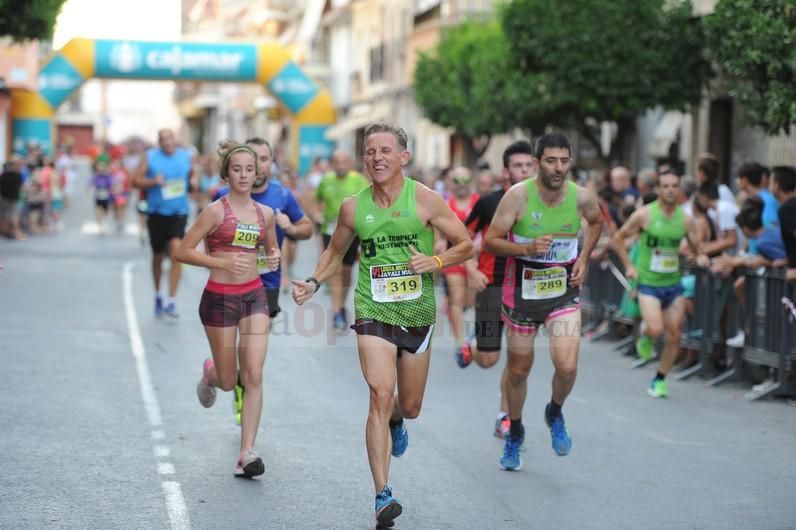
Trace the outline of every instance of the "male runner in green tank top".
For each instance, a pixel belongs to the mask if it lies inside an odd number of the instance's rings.
[[[700,254],[692,241],[696,241],[696,225],[684,212],[677,202],[680,189],[680,177],[672,173],[665,173],[659,177],[657,189],[659,199],[637,210],[613,236],[613,247],[625,267],[625,275],[631,279],[638,279],[638,299],[643,321],[636,346],[640,359],[649,360],[654,356],[654,343],[665,331],[666,339],[658,371],[648,390],[651,397],[661,398],[669,396],[665,378],[672,367],[680,347],[681,325],[685,310],[680,270],[680,243],[686,238],[699,265],[704,266],[709,262],[706,256]],[[628,255],[624,242],[640,233],[638,266],[634,267]]]
[[[356,236],[361,240],[362,246],[355,296],[355,323],[352,327],[357,333],[357,345],[363,374],[370,389],[370,406],[366,429],[366,445],[376,493],[375,511],[378,525],[388,526],[403,510],[388,484],[390,456],[400,457],[407,448],[408,437],[403,418],[416,418],[420,411],[429,368],[430,342],[436,317],[433,272],[445,266],[462,263],[473,256],[473,245],[464,226],[437,193],[403,175],[402,168],[410,160],[406,132],[388,123],[374,123],[366,128],[364,135],[364,164],[373,181],[371,185],[343,202],[330,244],[321,256],[313,275],[305,281],[294,281],[293,297],[300,306],[315,293],[322,282],[332,277],[341,264],[346,250]],[[434,229],[454,245],[438,256],[433,255]]]
[[[524,428],[521,417],[527,390],[527,381],[534,359],[534,339],[539,328],[544,325],[550,340],[551,357],[555,370],[552,382],[552,397],[544,412],[544,420],[550,430],[553,450],[560,456],[568,454],[572,446],[561,409],[575,382],[581,333],[580,290],[588,269],[589,257],[601,233],[602,217],[596,195],[568,180],[571,161],[571,151],[568,139],[560,133],[551,133],[538,138],[533,154],[538,168],[538,177],[521,182],[511,187],[501,201],[484,241],[485,249],[497,255],[507,256],[503,293],[502,317],[507,329],[508,376],[507,397],[511,425],[499,464],[503,470],[517,471],[523,466],[520,453],[524,440]],[[579,254],[578,234],[582,219],[586,220],[582,250]]]

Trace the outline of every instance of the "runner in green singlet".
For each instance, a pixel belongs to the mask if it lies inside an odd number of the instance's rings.
[[[400,457],[408,446],[408,436],[404,421],[419,416],[428,373],[431,338],[436,317],[433,272],[445,266],[462,263],[473,256],[473,245],[464,226],[437,193],[403,175],[402,169],[410,160],[406,132],[388,123],[374,123],[366,128],[364,135],[364,164],[374,183],[342,203],[330,244],[321,256],[313,275],[305,281],[294,281],[293,297],[298,304],[303,304],[315,293],[322,282],[332,277],[343,262],[344,254],[356,236],[363,242],[355,293],[355,323],[352,327],[357,333],[357,343],[362,371],[370,390],[370,406],[366,430],[366,445],[376,493],[375,509],[378,525],[389,526],[403,509],[387,483],[391,456]],[[435,228],[453,245],[437,256],[432,255]]]
[[[503,289],[502,317],[507,329],[508,369],[507,399],[510,418],[510,426],[499,465],[504,470],[516,471],[522,468],[521,450],[524,440],[524,428],[521,417],[527,390],[527,381],[534,359],[534,339],[539,328],[544,325],[550,340],[551,356],[555,370],[552,382],[552,397],[544,412],[544,419],[550,431],[553,450],[560,456],[568,455],[572,445],[561,409],[575,382],[581,334],[580,291],[588,269],[589,257],[601,233],[602,217],[596,195],[568,180],[571,161],[571,151],[568,139],[558,132],[539,137],[534,150],[534,157],[538,167],[538,177],[514,184],[502,199],[484,241],[485,248],[495,254],[507,257]],[[586,221],[582,249],[579,253],[578,236],[582,219]]]
[[[665,333],[666,341],[658,371],[647,392],[654,398],[668,397],[668,388],[665,378],[672,367],[679,351],[681,326],[685,310],[680,270],[680,246],[684,238],[688,241],[694,256],[698,256],[697,263],[704,267],[709,259],[700,253],[694,243],[697,239],[697,225],[683,211],[677,202],[680,189],[680,177],[672,172],[660,176],[657,188],[659,199],[635,211],[613,238],[613,248],[624,264],[626,277],[639,280],[638,299],[642,317],[640,333],[636,348],[641,359],[650,360],[654,355],[654,341]],[[634,267],[628,255],[624,242],[640,233],[638,266]]]

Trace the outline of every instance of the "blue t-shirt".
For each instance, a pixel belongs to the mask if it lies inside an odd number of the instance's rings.
[[[778,226],[770,227],[764,227],[763,231],[757,239],[754,251],[750,248],[751,255],[760,255],[769,260],[786,259],[786,252],[781,232]]]
[[[168,216],[187,215],[189,211],[189,203],[188,199],[189,183],[192,168],[190,151],[178,147],[172,155],[167,155],[159,148],[151,148],[146,153],[148,166],[145,178],[152,179],[161,174],[165,180],[165,184],[161,186],[154,186],[147,189],[147,197],[148,213]]]
[[[252,193],[252,199],[259,203],[269,207],[275,211],[278,209],[290,219],[291,223],[295,223],[304,217],[304,213],[290,190],[282,185],[279,181],[269,179],[267,188],[262,193]],[[275,271],[260,275],[265,288],[279,288],[281,280],[281,267]],[[283,230],[276,224],[275,229],[278,244],[280,249],[285,235]],[[229,193],[229,189],[227,185],[218,191],[213,200],[217,200]]]
[[[758,195],[764,204],[762,215],[762,220],[764,227],[779,226],[779,219],[778,214],[779,204],[773,194],[768,190],[763,188],[759,191]]]

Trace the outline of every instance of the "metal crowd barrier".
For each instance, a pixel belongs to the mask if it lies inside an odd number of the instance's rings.
[[[753,271],[746,272],[745,296],[746,317],[745,321],[746,335],[740,358],[743,363],[751,363],[776,369],[777,377],[756,387],[746,396],[753,400],[773,395],[793,395],[796,391],[792,378],[796,356],[796,310],[794,304],[796,289],[785,281],[783,270]],[[739,362],[738,370],[742,369]]]
[[[756,387],[746,396],[752,400],[772,395],[794,394],[796,389],[791,377],[796,366],[796,289],[786,284],[782,271],[767,271],[761,274],[747,270],[745,292],[746,310],[744,319],[734,292],[732,279],[726,279],[699,267],[685,266],[683,274],[695,274],[694,311],[684,320],[681,346],[698,351],[698,362],[692,367],[678,373],[675,377],[680,380],[699,374],[715,376],[714,353],[740,327],[746,330],[746,343],[742,349],[727,349],[728,369],[707,381],[706,385],[713,386],[728,380],[745,380],[745,369],[751,366],[769,367],[777,371],[776,378]],[[582,290],[582,306],[585,324],[584,331],[595,330],[600,323],[619,322],[632,325],[632,319],[621,314],[620,305],[625,288],[615,272],[621,272],[621,266],[613,255],[609,254],[604,261],[591,261],[589,274]],[[606,329],[592,336],[593,340],[608,334]],[[722,331],[722,315],[726,320]]]

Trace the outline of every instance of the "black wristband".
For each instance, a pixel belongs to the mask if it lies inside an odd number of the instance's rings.
[[[310,277],[305,280],[307,282],[313,282],[316,284],[315,291],[313,292],[317,292],[319,290],[320,286],[320,282],[314,277]]]

